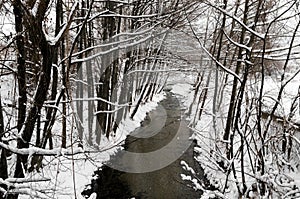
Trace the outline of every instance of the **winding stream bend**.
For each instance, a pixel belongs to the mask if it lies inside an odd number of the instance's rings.
[[[155,109],[149,113],[149,119],[144,122],[142,126],[134,131],[125,141],[125,149],[126,153],[142,154],[140,156],[130,159],[121,151],[114,156],[107,165],[124,164],[129,168],[134,168],[136,172],[126,171],[126,167],[122,172],[105,165],[102,169],[95,172],[96,179],[92,180],[91,189],[83,191],[83,195],[87,196],[94,192],[97,192],[97,198],[114,198],[123,199],[127,198],[146,199],[187,199],[200,198],[201,192],[196,192],[187,182],[182,180],[180,174],[185,173],[188,175],[183,169],[180,163],[183,160],[196,170],[199,176],[203,176],[203,172],[199,166],[194,160],[193,156],[194,150],[194,145],[192,141],[187,147],[186,145],[191,133],[185,124],[181,122],[183,117],[180,103],[176,97],[171,93],[167,91],[167,97],[159,103],[160,108]],[[159,158],[154,160],[142,158],[146,154],[159,151],[166,146],[171,145],[170,143],[174,143],[172,147],[158,155]],[[148,172],[141,172],[143,168],[152,167],[156,164],[158,169],[153,169]],[[169,164],[164,167],[165,161],[175,159]],[[185,140],[182,142],[174,142],[174,140]],[[179,129],[184,132],[180,134],[177,133]],[[160,164],[163,165],[160,169]]]

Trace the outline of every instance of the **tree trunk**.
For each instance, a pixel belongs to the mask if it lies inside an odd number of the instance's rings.
[[[0,147],[0,169],[0,179],[2,179],[4,180],[8,178],[8,172],[6,154],[6,150],[2,148],[2,150]],[[2,109],[1,94],[0,96],[0,142],[2,142],[2,138],[4,135],[4,121]],[[7,190],[7,186],[1,183],[0,188]],[[1,191],[0,193],[0,198],[4,197],[3,196],[3,194]]]
[[[42,21],[46,12],[49,2],[50,1],[43,1],[40,6],[40,10],[37,14],[36,18],[30,20],[30,24],[25,23],[27,30],[29,34],[29,38],[34,46],[38,46],[42,57],[42,64],[39,75],[39,79],[37,88],[35,92],[33,102],[27,114],[24,114],[28,117],[20,129],[20,136],[22,137],[17,140],[17,147],[21,149],[22,148],[28,148],[35,128],[35,124],[44,103],[47,98],[47,94],[51,79],[51,70],[53,61],[54,51],[54,46],[49,45],[46,39],[42,29]],[[23,168],[27,171],[27,159],[28,155],[17,155],[17,160],[15,172],[14,177],[19,178],[24,177]],[[13,5],[17,17],[19,14],[17,13],[23,9],[22,4],[19,0],[15,0]],[[31,17],[30,15],[26,17]]]
[[[23,36],[22,34],[23,30],[23,12],[16,1],[14,1],[13,6],[13,10],[15,17],[15,29],[17,34],[16,41],[18,53],[17,58],[17,68],[18,88],[19,93],[18,104],[18,129],[19,133],[25,120],[26,114],[27,93],[26,90],[26,76],[25,55],[25,50],[24,45],[25,47]]]

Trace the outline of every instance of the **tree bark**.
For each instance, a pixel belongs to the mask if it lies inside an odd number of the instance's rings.
[[[36,17],[26,15],[26,19],[28,19],[24,23],[28,32],[29,38],[34,46],[38,46],[41,53],[42,60],[42,64],[39,75],[40,74],[36,92],[35,93],[33,101],[29,110],[25,115],[27,116],[21,128],[20,126],[20,137],[17,141],[17,148],[28,148],[35,128],[35,124],[40,112],[47,97],[47,92],[50,84],[51,78],[51,70],[53,61],[54,51],[55,48],[48,43],[42,30],[43,26],[42,22],[48,6],[50,0],[46,0],[41,2],[38,9]],[[27,155],[17,155],[17,160],[15,172],[14,177],[19,178],[24,177],[23,168],[27,171]],[[23,8],[22,4],[19,0],[13,1],[15,16],[17,17],[20,15],[19,12],[23,13]]]
[[[26,114],[27,93],[26,90],[26,71],[25,58],[24,37],[22,33],[23,31],[23,12],[18,3],[18,1],[14,1],[13,4],[13,10],[15,17],[15,29],[17,34],[16,41],[18,54],[17,57],[17,67],[18,89],[19,93],[18,104],[18,131],[20,132],[22,126],[25,120]]]
[[[8,171],[6,154],[6,150],[2,148],[2,150],[0,147],[0,179],[2,178],[4,180],[8,178]],[[0,96],[0,142],[2,142],[2,138],[4,135],[4,121],[2,109],[1,94]],[[7,186],[2,184],[1,183],[0,188],[7,190]],[[0,193],[0,198],[4,197],[3,196],[3,194],[1,191]]]

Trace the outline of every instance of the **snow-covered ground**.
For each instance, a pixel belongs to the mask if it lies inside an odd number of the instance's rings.
[[[38,182],[29,182],[21,184],[19,189],[23,194],[18,197],[22,199],[35,198],[71,199],[76,198],[84,198],[81,194],[86,185],[90,183],[94,172],[115,153],[122,148],[122,145],[127,135],[134,130],[139,127],[141,123],[145,118],[147,113],[156,108],[159,102],[165,98],[164,92],[153,96],[152,101],[140,105],[138,111],[132,120],[129,116],[120,122],[116,134],[117,136],[112,137],[108,140],[105,136],[102,136],[99,148],[94,148],[86,146],[82,149],[77,146],[72,149],[75,151],[80,151],[80,153],[72,156],[60,154],[57,156],[46,156],[43,160],[43,167],[37,172],[26,173],[25,179],[36,179]],[[1,96],[3,107],[14,106],[16,102],[10,100],[15,99],[16,89],[13,85],[15,80],[13,76],[0,76],[1,86]],[[10,124],[12,127],[16,122],[16,112],[9,112],[15,109],[5,108],[5,114],[8,114],[12,117],[5,117],[5,124]],[[12,171],[16,161],[15,155],[8,157],[9,170]],[[59,135],[61,128],[60,123],[53,128],[53,133]],[[13,176],[13,172],[8,175]]]
[[[79,199],[84,197],[80,194],[90,182],[94,171],[101,167],[103,163],[109,160],[110,156],[114,154],[122,148],[121,145],[129,133],[140,126],[141,121],[143,121],[146,116],[146,114],[157,107],[159,101],[165,98],[163,93],[162,93],[154,96],[152,101],[144,104],[139,107],[138,111],[134,117],[133,120],[128,117],[121,122],[117,131],[116,136],[108,140],[103,136],[99,150],[92,149],[85,149],[86,153],[66,157],[62,156],[58,157],[46,157],[44,161],[45,165],[41,173],[30,173],[28,178],[46,178],[50,181],[35,183],[28,183],[28,190],[48,190],[51,195],[47,194],[44,195],[36,193],[40,197],[60,199],[71,199],[75,198],[75,194]],[[20,198],[28,199],[36,196],[22,195]],[[91,199],[95,196],[91,195]]]
[[[82,198],[81,193],[86,185],[90,183],[93,173],[112,155],[121,148],[121,144],[129,133],[140,126],[141,121],[146,117],[146,113],[154,109],[160,101],[164,98],[164,93],[154,96],[153,101],[142,105],[133,120],[128,117],[120,123],[117,136],[108,140],[103,136],[101,142],[102,144],[98,150],[83,147],[86,152],[72,156],[46,157],[44,161],[44,168],[39,172],[31,173],[25,176],[29,178],[48,179],[44,182],[32,183],[26,183],[23,188],[24,192],[28,193],[32,196],[22,194],[20,198],[35,198],[34,193],[45,198],[70,199],[75,197]],[[212,125],[212,105],[211,100],[212,96],[209,96],[208,102],[205,107],[204,114],[200,121],[190,127],[195,131],[194,137],[200,146],[195,149],[200,155],[195,157],[204,168],[205,173],[211,184],[217,187],[222,185],[226,179],[226,176],[220,167],[210,160],[208,155],[213,144],[211,139]],[[187,112],[191,109],[190,121],[193,122],[193,118],[196,110],[195,106],[190,107],[194,99],[194,92],[192,84],[194,83],[196,74],[181,74],[172,76],[167,86],[173,93],[177,95]],[[187,173],[182,173],[182,178],[193,182],[196,189],[201,189],[205,191],[202,198],[207,198],[217,195],[221,197],[236,198],[237,192],[234,182],[230,184],[226,191],[226,197],[219,192],[204,190],[200,181],[193,174],[192,168],[182,161],[183,168],[186,168]],[[300,81],[299,83],[300,75],[298,74],[285,88],[279,110],[285,116],[289,113],[293,99],[299,91]],[[273,105],[272,98],[276,97],[280,84],[277,79],[269,77],[265,80],[264,101],[266,106]],[[5,83],[1,84],[1,93],[4,104],[14,104],[10,100],[15,88],[10,86],[9,79],[0,79]],[[291,178],[296,186],[300,187],[300,173],[297,171],[287,171],[286,176]],[[300,115],[299,109],[295,116],[295,122],[299,122]],[[45,190],[44,195],[33,190]],[[210,87],[210,93],[213,93],[213,87]],[[260,85],[256,81],[256,86]],[[11,158],[10,162],[15,161]]]
[[[218,191],[214,191],[214,192],[206,190],[204,193],[203,198],[209,198],[214,196],[218,196],[222,198],[237,198],[238,194],[234,178],[231,174],[229,177],[228,187],[223,187],[226,181],[227,175],[226,171],[219,165],[215,163],[220,162],[225,162],[226,165],[227,158],[221,153],[222,149],[222,131],[217,136],[214,132],[213,125],[212,103],[211,99],[213,98],[213,87],[210,87],[210,93],[204,108],[204,113],[200,121],[198,121],[192,129],[194,130],[197,141],[199,145],[195,150],[199,155],[196,158],[202,166],[207,177],[211,185],[221,190],[225,189],[225,196]],[[293,187],[300,187],[300,172],[296,169],[294,171],[287,169],[282,173],[277,172],[273,156],[268,156],[266,159],[266,168],[270,169],[264,177],[270,184],[274,185],[274,189],[279,192],[286,193],[289,191],[293,191]],[[282,95],[282,100],[280,100],[278,108],[276,112],[280,117],[287,118],[291,111],[292,103],[299,93],[300,79],[299,73],[292,81],[287,84]],[[264,84],[263,99],[264,107],[265,112],[273,106],[277,97],[281,84],[279,77],[267,77]],[[261,83],[256,81],[253,85],[250,79],[249,88],[249,93],[258,91]],[[299,122],[300,117],[299,102],[297,102],[295,109],[297,109],[292,119],[293,122]],[[228,107],[225,102],[225,107],[220,109],[217,116],[222,120],[227,116],[226,111]],[[251,188],[252,180],[251,172],[246,176],[247,180],[246,180],[248,188]],[[250,160],[245,157],[245,167],[250,167]],[[219,129],[220,130],[224,129],[224,123],[218,121]],[[225,93],[223,101],[228,101],[229,93]],[[254,192],[249,191],[249,196],[257,197]],[[292,72],[287,75],[286,80],[293,76]],[[234,164],[239,165],[240,161],[236,159]],[[241,175],[237,175],[239,182],[241,182]],[[300,136],[298,131],[295,135],[296,138]],[[217,149],[215,146],[217,140],[219,143]],[[240,167],[238,165],[236,170],[240,171]],[[286,187],[281,186],[284,181]],[[275,194],[273,197],[278,198],[279,196]],[[293,146],[297,148],[298,142]],[[270,171],[275,168],[274,172]],[[282,182],[277,181],[279,178]],[[236,149],[239,148],[237,144]]]
[[[192,120],[195,116],[197,107],[195,103],[191,106],[194,98],[194,92],[192,84],[195,77],[191,76],[190,78],[185,77],[172,86],[171,92],[175,93],[179,96],[181,96],[182,103],[187,109],[191,107],[190,114],[191,129],[195,132],[194,137],[199,145],[195,150],[198,155],[194,158],[199,162],[203,168],[207,178],[212,186],[223,190],[227,175],[223,168],[216,164],[216,158],[221,162],[227,159],[226,158],[218,155],[222,154],[217,151],[213,154],[211,153],[217,139],[221,140],[222,133],[220,133],[219,137],[215,137],[213,126],[212,102],[214,87],[209,85],[208,98],[203,111],[203,114],[200,121]],[[224,198],[237,198],[238,194],[235,182],[230,180],[234,179],[230,174],[228,186],[225,190],[225,195],[218,191],[205,190],[201,180],[194,173],[190,166],[183,162],[182,165],[186,172],[181,174],[182,178],[183,179],[192,183],[195,189],[204,191],[202,198],[205,199],[217,197]],[[284,82],[293,76],[293,78],[286,86],[283,92],[276,115],[277,114],[286,119],[290,113],[293,102],[299,93],[300,83],[300,74],[295,73],[298,71],[292,71],[287,74]],[[293,191],[293,187],[300,187],[300,173],[297,169],[293,171],[288,169],[282,174],[280,174],[276,171],[268,173],[269,174],[265,176],[278,192],[284,192]],[[263,97],[264,110],[266,111],[273,106],[278,94],[281,84],[280,77],[273,76],[269,76],[265,78]],[[260,87],[260,82],[254,79],[250,79],[248,90],[249,97],[251,92],[257,92]],[[297,109],[292,119],[293,122],[299,123],[300,119],[300,102],[299,98],[295,108]],[[228,104],[224,103],[223,107],[220,108],[217,117],[225,119],[227,113]],[[266,157],[266,166],[270,169],[275,169],[272,157]],[[223,102],[228,101],[230,96],[230,87],[225,88]],[[249,191],[249,196],[256,198],[257,197],[256,193]],[[218,122],[220,131],[224,128],[224,124]],[[249,159],[246,159],[246,165],[250,165]],[[285,183],[286,188],[283,188],[280,183]],[[247,185],[251,185],[252,181],[247,181]],[[295,136],[296,138],[300,136],[300,131]],[[214,79],[209,80],[213,83],[209,84],[214,85]],[[239,160],[235,160],[237,165],[239,164]],[[275,199],[280,196],[274,194]],[[239,182],[241,177],[238,174]],[[192,122],[197,121],[196,124]]]
[[[283,117],[287,117],[291,110],[292,104],[295,98],[300,92],[300,73],[293,77],[295,73],[288,73],[286,79],[293,78],[287,85],[284,90],[282,99],[278,108],[278,114],[279,114]],[[279,78],[275,79],[271,77],[267,77],[265,82],[265,86],[263,102],[266,107],[271,107],[274,103],[278,94],[281,84]],[[300,123],[300,114],[299,103],[297,100],[296,102],[299,106],[294,108],[298,108],[298,110],[294,116],[293,121],[299,123]]]
[[[53,198],[63,199],[74,198],[75,192],[78,198],[82,198],[81,193],[84,189],[86,185],[90,183],[93,174],[95,170],[102,166],[104,162],[109,160],[110,155],[112,155],[122,148],[119,144],[122,144],[128,134],[140,126],[141,122],[146,116],[146,114],[157,107],[159,101],[163,100],[165,96],[163,92],[154,96],[152,101],[142,105],[139,109],[133,120],[128,117],[120,123],[117,134],[116,132],[117,137],[113,137],[108,141],[104,136],[101,142],[103,147],[100,152],[95,151],[95,153],[74,155],[73,159],[65,157],[54,158],[54,160],[47,159],[45,160],[50,162],[47,168],[42,169],[48,173],[40,174],[36,173],[35,175],[39,175],[50,178],[50,182],[43,183],[43,186],[54,189],[56,187],[55,195],[53,195]],[[171,82],[171,92],[177,95],[182,102],[183,107],[187,108],[193,98],[193,92],[191,83],[193,79],[192,75],[187,77],[191,80],[188,82],[184,83],[184,81],[180,82]],[[41,184],[32,183],[32,187],[42,188]],[[27,195],[23,198],[29,198]],[[92,194],[90,197],[94,197]]]

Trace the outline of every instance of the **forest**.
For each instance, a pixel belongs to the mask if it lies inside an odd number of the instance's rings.
[[[152,109],[162,113],[168,112],[167,119],[160,121],[150,114],[152,122],[168,122],[170,110],[181,107],[180,124],[175,131],[184,131],[190,140],[185,142],[193,148],[191,157],[202,171],[201,175],[193,169],[194,165],[181,161],[182,172],[176,174],[202,198],[300,198],[300,6],[299,0],[87,0],[0,0],[0,198],[10,199],[27,198],[105,198],[96,193],[82,194],[87,185],[95,178],[95,172],[113,155],[124,149],[128,135],[136,129],[148,125],[146,121]],[[160,101],[170,100],[171,93],[179,102],[172,107]]]

